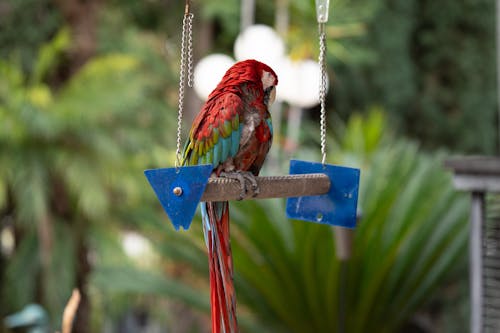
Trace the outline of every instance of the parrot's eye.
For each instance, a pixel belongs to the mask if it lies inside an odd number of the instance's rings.
[[[271,105],[272,105],[275,99],[276,93],[276,91],[275,86],[268,86],[264,91],[264,102],[269,109]]]

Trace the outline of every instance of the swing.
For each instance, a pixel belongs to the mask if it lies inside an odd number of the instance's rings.
[[[182,35],[176,158],[175,167],[146,170],[145,174],[176,230],[182,227],[188,230],[199,202],[209,202],[201,205],[204,233],[209,257],[210,295],[212,322],[212,333],[237,332],[236,307],[233,279],[233,269],[229,239],[229,208],[227,201],[238,199],[287,198],[286,214],[289,218],[351,228],[355,226],[360,171],[356,169],[326,164],[326,113],[325,102],[327,81],[325,56],[326,52],[326,41],[325,24],[328,18],[328,0],[317,0],[316,5],[319,28],[319,42],[320,46],[319,59],[320,72],[319,99],[321,109],[320,124],[322,162],[311,162],[296,160],[290,161],[290,176],[253,177],[253,188],[245,189],[246,196],[242,197],[243,183],[231,177],[213,177],[214,164],[185,166],[181,162],[181,134],[185,80],[190,88],[193,84],[192,69],[192,21],[193,15],[189,10],[189,0],[187,0],[184,15]]]
[[[297,160],[290,160],[290,175],[279,176],[255,177],[259,190],[258,194],[251,193],[242,199],[287,198],[286,211],[287,218],[350,228],[355,228],[360,171],[357,169],[326,164],[326,113],[325,104],[327,76],[326,71],[326,38],[325,25],[328,20],[329,0],[316,0],[316,7],[319,32],[319,62],[321,74],[319,88],[321,152],[322,156],[321,162],[312,162]],[[185,77],[188,76],[187,86],[192,87],[192,23],[193,15],[190,11],[189,1],[186,1],[182,34],[179,98],[179,108],[177,130],[177,146],[175,167],[145,170],[145,175],[176,230],[189,228],[199,202],[241,200],[240,195],[241,190],[240,183],[234,179],[210,177],[213,165],[179,166],[184,96]]]

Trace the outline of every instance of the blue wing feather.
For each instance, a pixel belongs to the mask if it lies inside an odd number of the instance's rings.
[[[240,125],[237,130],[233,130],[233,131],[231,134],[231,144],[230,155],[233,157],[237,154],[239,147],[240,138],[241,134],[241,126],[243,125]]]
[[[219,140],[220,143],[222,147],[221,160],[221,162],[223,162],[228,159],[230,151],[231,141],[231,136],[228,136],[228,137],[220,139]]]
[[[221,147],[219,143],[219,142],[215,144],[213,148],[213,165],[215,166],[219,165],[220,162],[222,162],[221,157]]]

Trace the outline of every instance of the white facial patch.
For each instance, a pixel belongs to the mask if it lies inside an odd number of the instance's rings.
[[[263,88],[265,91],[268,87],[276,85],[275,84],[275,79],[273,75],[270,72],[264,71],[263,70],[262,79]]]

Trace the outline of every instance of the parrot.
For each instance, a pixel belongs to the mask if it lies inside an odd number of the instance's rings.
[[[276,97],[277,75],[268,65],[253,59],[238,62],[229,68],[210,95],[193,122],[183,152],[181,162],[182,166],[197,165],[212,165],[213,169],[211,177],[225,177],[239,180],[241,187],[240,199],[244,198],[248,192],[246,180],[250,183],[254,195],[259,192],[256,179],[271,146],[273,133],[270,108]],[[229,202],[201,202],[200,207],[209,264],[212,333],[229,333],[238,332],[235,292],[233,282],[233,266],[229,230]]]

